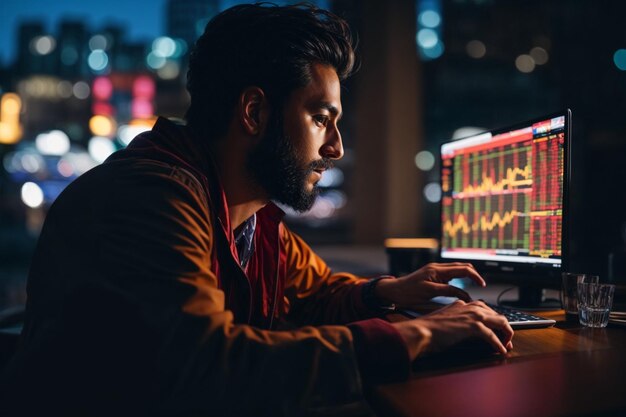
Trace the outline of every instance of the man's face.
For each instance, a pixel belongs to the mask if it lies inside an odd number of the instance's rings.
[[[312,79],[309,85],[292,92],[286,100],[283,114],[274,113],[264,137],[249,157],[249,168],[256,181],[264,188],[271,198],[289,206],[298,211],[305,211],[311,208],[319,192],[317,185],[322,176],[323,171],[332,167],[332,161],[343,157],[342,142],[337,123],[341,116],[340,82],[335,71],[332,67],[314,63],[311,69]]]

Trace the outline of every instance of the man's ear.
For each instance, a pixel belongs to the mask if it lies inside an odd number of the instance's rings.
[[[248,87],[240,94],[239,112],[242,125],[246,133],[252,136],[260,136],[264,131],[267,124],[269,113],[269,106],[265,94],[261,88],[257,87]]]

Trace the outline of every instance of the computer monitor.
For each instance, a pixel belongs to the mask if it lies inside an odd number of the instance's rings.
[[[482,133],[445,143],[441,147],[441,236],[439,254],[443,261],[471,262],[486,279],[511,283],[519,286],[519,300],[511,305],[521,308],[540,308],[559,307],[558,301],[552,305],[542,297],[544,288],[560,288],[560,273],[567,268],[568,192],[570,173],[571,110],[567,110],[535,119],[517,125]]]

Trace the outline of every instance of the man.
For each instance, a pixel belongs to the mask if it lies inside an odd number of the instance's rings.
[[[355,59],[348,25],[333,14],[307,6],[286,7],[243,5],[225,11],[210,21],[191,56],[188,83],[191,100],[185,127],[160,118],[151,132],[138,136],[129,146],[71,184],[49,210],[29,276],[27,316],[21,347],[5,378],[15,400],[26,391],[28,400],[19,406],[67,415],[260,415],[357,414],[365,412],[361,384],[405,379],[412,360],[422,353],[438,351],[469,337],[483,338],[502,354],[511,348],[512,331],[505,319],[478,302],[470,302],[467,293],[446,284],[452,277],[465,276],[484,286],[483,278],[468,264],[430,264],[412,274],[400,278],[380,277],[371,281],[343,273],[333,273],[307,245],[281,222],[282,213],[270,200],[276,200],[302,211],[311,207],[318,192],[316,184],[343,151],[338,122],[342,115],[340,84],[353,70]],[[387,305],[412,307],[437,295],[458,296],[462,301],[422,318],[391,324],[379,318]]]

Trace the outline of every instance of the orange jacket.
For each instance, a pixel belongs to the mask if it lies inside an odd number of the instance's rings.
[[[334,274],[316,254],[281,222],[282,213],[272,203],[257,213],[256,247],[246,275],[239,265],[224,195],[212,171],[206,152],[182,129],[160,118],[153,131],[136,138],[130,146],[72,183],[50,208],[32,264],[28,286],[27,318],[20,348],[5,378],[14,398],[41,398],[30,406],[45,404],[47,415],[75,412],[91,415],[150,414],[262,415],[367,414],[361,384],[353,334],[358,334],[364,347],[373,334],[391,355],[395,366],[408,364],[408,355],[397,332],[377,318],[348,326],[341,325],[376,315],[362,304],[360,286],[365,280],[350,274]],[[376,356],[372,346],[359,348]]]

